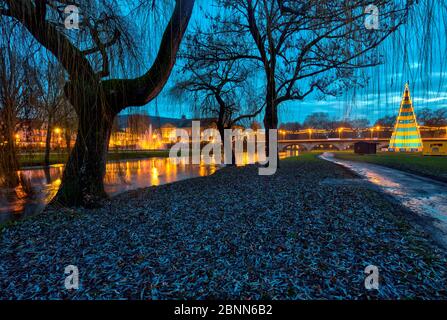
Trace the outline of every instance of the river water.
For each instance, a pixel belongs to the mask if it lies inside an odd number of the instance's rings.
[[[168,158],[152,158],[146,159],[120,161],[107,163],[105,179],[105,190],[111,196],[130,190],[169,183],[191,178],[211,175],[218,169],[220,165],[190,165],[185,158],[177,164]],[[61,183],[64,165],[54,165],[48,168],[30,168],[22,170],[18,173],[25,182],[16,188],[12,189],[0,188],[0,224],[10,220],[18,220],[43,210],[45,206],[56,194]],[[256,155],[251,158],[245,153],[236,159],[241,166],[254,161],[262,160]],[[291,150],[286,152],[280,153],[280,157],[298,156],[298,150]]]
[[[433,230],[438,234],[434,235],[445,245],[447,242],[447,184],[423,177],[386,167],[367,163],[348,161],[335,158],[332,153],[325,153],[319,157],[325,160],[341,165],[353,171],[376,186],[382,191],[390,195],[405,207],[409,209],[413,212],[429,221]]]
[[[159,185],[173,182],[195,177],[206,176],[214,173],[219,167],[212,165],[192,165],[186,164],[184,160],[177,164],[167,158],[153,158],[149,159],[130,160],[107,163],[106,170],[106,175],[104,180],[106,192],[111,196],[130,190],[140,188]],[[33,168],[22,170],[19,173],[26,183],[13,189],[0,188],[0,223],[10,220],[16,220],[40,212],[45,206],[55,195],[61,183],[61,179],[64,169],[64,165],[54,165],[47,169],[41,168]]]

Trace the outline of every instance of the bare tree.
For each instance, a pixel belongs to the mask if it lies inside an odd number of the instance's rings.
[[[67,206],[96,206],[107,196],[104,190],[103,180],[105,173],[106,154],[113,120],[118,113],[129,106],[143,106],[156,97],[161,91],[169,77],[176,60],[176,55],[192,13],[194,0],[176,0],[171,17],[166,26],[159,45],[159,49],[151,67],[138,77],[122,78],[123,72],[129,66],[123,58],[138,50],[137,34],[128,32],[131,28],[129,18],[135,18],[131,15],[118,14],[123,5],[123,1],[111,0],[90,1],[80,0],[67,1],[45,0],[40,1],[22,0],[1,0],[0,5],[0,14],[5,18],[17,22],[28,31],[31,36],[47,50],[52,53],[68,74],[69,80],[64,89],[65,95],[73,106],[78,116],[78,126],[77,139],[66,166],[59,191],[53,200]],[[65,29],[63,23],[67,17],[64,10],[67,5],[76,5],[79,9],[82,23],[79,32]],[[152,8],[156,1],[140,1],[140,5],[149,4]],[[115,69],[117,78],[112,78],[112,73]],[[138,7],[140,11],[146,8]]]
[[[44,67],[39,70],[39,74],[36,75],[36,82],[38,85],[37,102],[37,106],[40,115],[46,126],[45,153],[44,160],[45,166],[50,166],[50,154],[53,130],[57,122],[61,123],[62,117],[65,115],[67,103],[65,100],[63,89],[66,81],[63,69],[58,64],[52,57],[45,57],[47,62]]]
[[[31,92],[30,75],[33,68],[26,60],[32,55],[27,45],[19,48],[13,40],[15,32],[15,28],[1,25],[0,58],[0,174],[3,178],[2,183],[8,186],[15,186],[19,184],[19,179],[17,173],[19,166],[17,155],[15,134],[19,117],[24,115],[30,105],[31,97]]]
[[[194,104],[203,116],[210,117],[215,119],[217,128],[223,141],[225,129],[229,129],[242,120],[256,117],[262,111],[263,107],[258,106],[259,99],[256,99],[256,94],[247,94],[253,89],[249,80],[250,73],[248,64],[241,61],[234,60],[222,61],[218,59],[210,59],[212,53],[208,50],[214,50],[219,45],[217,39],[212,36],[213,32],[204,33],[198,28],[192,36],[187,37],[184,54],[180,55],[184,63],[182,70],[184,76],[176,84],[172,91],[177,95],[181,95],[186,92],[190,93],[195,100],[198,100],[198,104]],[[202,37],[206,37],[206,39],[199,39]]]
[[[357,69],[373,66],[381,63],[381,57],[375,49],[404,22],[408,9],[408,4],[404,1],[381,0],[374,3],[380,10],[380,30],[368,30],[365,26],[365,11],[367,3],[362,0],[352,1],[336,0],[303,1],[285,0],[217,0],[220,5],[217,15],[212,15],[213,23],[220,26],[219,36],[228,40],[226,48],[216,48],[210,59],[218,58],[223,61],[238,60],[251,60],[257,62],[265,80],[265,106],[264,125],[267,130],[278,128],[278,107],[284,102],[304,99],[312,93],[336,95],[349,88],[365,81],[362,77],[356,74]]]

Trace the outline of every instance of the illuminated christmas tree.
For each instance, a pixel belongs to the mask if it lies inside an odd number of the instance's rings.
[[[410,94],[409,85],[406,83],[399,113],[390,142],[389,151],[396,152],[418,152],[422,151],[423,145],[414,110]]]

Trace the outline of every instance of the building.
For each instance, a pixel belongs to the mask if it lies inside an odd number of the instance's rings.
[[[178,141],[177,133],[177,129],[185,130],[190,137],[192,133],[192,121],[200,121],[201,131],[215,126],[215,120],[210,118],[204,119],[187,119],[184,115],[180,118],[172,118],[152,116],[144,114],[129,114],[125,115],[118,115],[115,120],[111,135],[109,146],[110,149],[133,149],[137,150],[148,149],[165,149],[170,145]]]
[[[16,146],[21,149],[37,150],[45,148],[48,126],[47,122],[37,119],[19,119],[16,128],[14,136]],[[50,149],[62,149],[67,147],[67,143],[71,146],[75,143],[76,135],[67,131],[59,126],[55,125],[51,131],[51,138]]]
[[[376,154],[377,152],[377,143],[363,142],[358,142],[354,144],[354,152],[357,154]]]
[[[447,156],[447,141],[425,141],[423,147],[423,155],[426,156]]]
[[[152,116],[144,114],[127,114],[117,116],[114,121],[109,143],[109,148],[113,150],[138,150],[165,149],[178,141],[177,133],[177,129],[185,130],[190,137],[192,134],[192,121],[200,121],[201,132],[208,128],[216,128],[215,119],[208,118],[204,119],[188,119],[184,116],[180,118],[172,118]],[[17,126],[15,134],[15,143],[21,149],[37,150],[45,148],[46,137],[47,133],[47,122],[35,119],[22,119]],[[76,139],[76,133],[68,133],[65,129],[60,126],[55,126],[52,130],[51,149],[62,149],[67,147],[67,139],[70,139],[70,146],[73,146]]]

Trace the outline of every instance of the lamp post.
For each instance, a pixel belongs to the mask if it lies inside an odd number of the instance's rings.
[[[309,140],[313,139],[312,138],[312,129],[308,129],[309,136]]]
[[[343,129],[344,128],[339,128],[338,131],[339,135],[339,139],[341,140]]]
[[[381,127],[379,126],[376,127],[377,133],[377,138],[380,139],[380,131]]]
[[[282,135],[282,138],[285,139],[286,132],[287,131],[283,130],[278,131],[280,132],[280,135]]]
[[[372,128],[370,129],[371,133],[371,138],[370,136],[371,140],[373,139],[374,129],[375,128]]]

